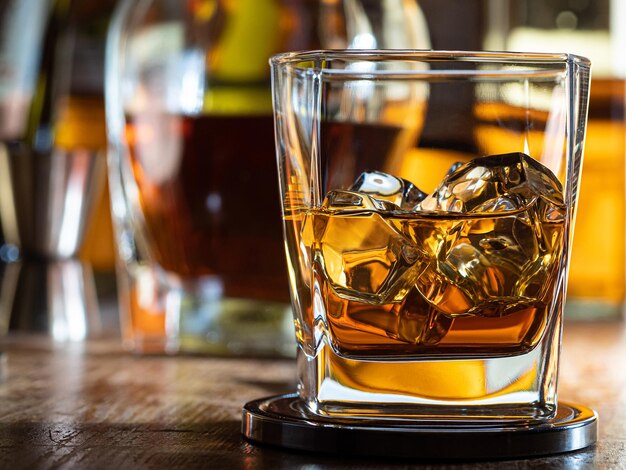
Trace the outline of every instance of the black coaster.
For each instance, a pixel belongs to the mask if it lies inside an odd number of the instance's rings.
[[[288,394],[252,401],[243,407],[242,434],[253,442],[274,445],[297,450],[345,455],[430,459],[493,459],[531,457],[579,450],[595,443],[597,439],[597,414],[592,410],[583,406],[560,402],[556,417],[544,423],[521,425],[468,424],[462,425],[413,422],[367,425],[360,421],[337,421],[315,415],[309,412],[296,394]]]

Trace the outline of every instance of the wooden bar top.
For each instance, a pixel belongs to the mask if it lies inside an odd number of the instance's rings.
[[[0,468],[182,468],[249,469],[402,468],[432,468],[432,464],[415,461],[347,458],[300,453],[273,448],[255,446],[244,441],[240,434],[241,407],[248,400],[295,390],[295,365],[293,360],[240,359],[178,356],[134,356],[122,350],[117,339],[88,340],[84,342],[56,343],[43,336],[10,335],[3,340],[0,391]],[[559,393],[561,399],[590,406],[598,411],[600,418],[600,438],[596,446],[579,452],[525,460],[448,463],[445,468],[477,469],[564,468],[626,468],[626,330],[622,323],[597,323],[565,322]]]

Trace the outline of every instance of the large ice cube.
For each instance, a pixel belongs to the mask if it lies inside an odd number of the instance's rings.
[[[353,327],[367,333],[404,342],[402,343],[428,345],[437,344],[445,335],[453,322],[452,318],[433,308],[416,289],[412,288],[401,302],[391,304],[379,305],[337,299],[334,292],[326,293],[328,312],[332,324],[334,319],[343,320],[343,325],[348,324]],[[365,341],[358,346],[367,346]]]
[[[546,230],[540,227],[536,230],[528,226],[524,229],[525,222],[514,216],[499,216],[494,218],[477,220],[473,219],[459,221],[460,227],[457,234],[450,232],[445,243],[441,244],[436,257],[432,257],[426,268],[416,282],[416,286],[429,303],[440,311],[452,316],[469,314],[488,315],[503,315],[517,311],[520,307],[549,301],[548,295],[554,286],[555,274],[559,264],[563,227],[554,231],[553,244],[548,245],[541,239]],[[511,228],[512,232],[505,233],[502,228]],[[528,218],[538,220],[531,213]]]
[[[460,166],[448,174],[434,192],[421,201],[418,208],[422,210],[468,213],[483,212],[491,212],[520,209],[538,199],[556,206],[563,206],[563,192],[561,183],[549,169],[527,155],[522,153],[505,154],[478,158]]]
[[[426,301],[418,290],[414,288],[408,293],[403,302],[395,307],[397,311],[397,324],[396,329],[397,339],[416,344],[429,345],[437,344],[446,334],[451,326],[453,319],[449,316],[443,314],[441,310],[435,309]]]
[[[356,192],[369,195],[376,199],[388,201],[394,204],[404,210],[411,210],[415,208],[418,203],[424,199],[426,195],[410,181],[377,171],[370,171],[362,173],[351,187],[350,190]]]
[[[435,245],[427,268],[417,281],[417,287],[431,304],[443,312],[452,316],[473,313],[484,315],[501,315],[518,310],[522,306],[550,300],[546,298],[553,286],[562,246],[565,211],[561,183],[548,169],[524,154],[508,154],[497,156],[480,158],[467,163],[447,175],[434,193],[426,198],[419,206],[425,210],[465,213],[468,217],[456,217],[438,238],[442,241]],[[419,236],[425,234],[413,231],[416,244],[420,245]]]
[[[346,191],[330,191],[322,206],[323,211],[308,213],[303,228],[303,242],[313,250],[313,255],[323,268],[324,273],[337,295],[343,298],[374,304],[379,304],[401,301],[412,286],[423,267],[422,259],[423,255],[409,238],[402,234],[386,219],[381,206],[392,205],[389,201],[380,201],[363,194]]]

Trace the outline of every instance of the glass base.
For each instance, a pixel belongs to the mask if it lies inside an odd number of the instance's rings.
[[[322,416],[338,418],[396,419],[419,419],[472,422],[494,421],[505,422],[539,422],[553,418],[556,412],[555,376],[556,360],[544,349],[555,346],[546,339],[530,352],[516,356],[408,361],[381,360],[377,361],[348,359],[337,355],[330,346],[321,346],[315,358],[308,358],[302,353],[299,357],[298,366],[301,382],[300,395],[312,413]]]
[[[138,267],[127,278],[127,284],[121,283],[120,296],[124,342],[128,349],[140,353],[185,353],[196,354],[272,356],[294,357],[296,352],[295,336],[290,305],[286,303],[262,300],[226,297],[219,277],[207,277],[183,280],[147,267]]]
[[[532,425],[524,424],[514,425],[498,423],[471,425],[464,423],[436,423],[420,420],[399,423],[364,420],[359,421],[320,417],[310,413],[302,400],[296,394],[271,397],[246,403],[243,410],[242,434],[248,439],[256,443],[268,444],[296,450],[350,456],[366,456],[433,460],[474,459],[506,459],[536,456],[579,450],[596,443],[597,435],[597,416],[594,411],[583,406],[560,402],[556,416],[547,422]]]
[[[180,343],[179,347],[181,352],[235,355],[275,356],[294,357],[296,352],[295,335],[293,329],[293,321],[290,307],[282,303],[246,299],[226,298],[221,300],[216,304],[199,304],[192,308],[180,310]]]

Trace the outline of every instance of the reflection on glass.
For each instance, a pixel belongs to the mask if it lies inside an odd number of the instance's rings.
[[[619,0],[604,0],[576,2],[561,0],[546,2],[542,0],[505,1],[491,0],[487,2],[487,23],[489,27],[485,39],[485,49],[497,50],[566,51],[583,55],[590,58],[593,64],[585,154],[568,286],[567,316],[584,318],[621,318],[626,294],[626,269],[625,256],[626,234],[625,139],[624,91],[626,64],[623,54],[626,44],[626,27],[623,20],[626,9],[626,3]]]

